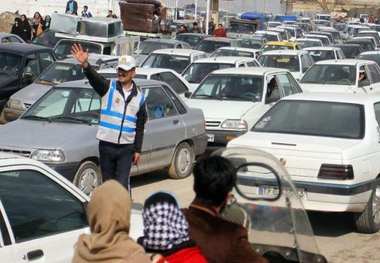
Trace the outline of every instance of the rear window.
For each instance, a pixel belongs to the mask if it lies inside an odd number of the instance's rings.
[[[364,119],[364,109],[362,105],[345,103],[309,101],[284,100],[278,103],[259,120],[252,130],[256,132],[279,133],[329,137],[353,139],[360,139],[364,137],[365,122]]]

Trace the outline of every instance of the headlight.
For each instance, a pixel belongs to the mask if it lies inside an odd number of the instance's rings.
[[[21,110],[25,111],[26,109],[24,105],[20,100],[14,99],[9,99],[9,101],[7,103],[7,107],[9,108]]]
[[[245,120],[241,120],[227,119],[222,123],[221,128],[230,129],[247,130],[248,126],[246,121]]]
[[[42,162],[62,162],[65,160],[64,153],[60,150],[45,150],[41,149],[35,151],[31,154],[31,158]]]

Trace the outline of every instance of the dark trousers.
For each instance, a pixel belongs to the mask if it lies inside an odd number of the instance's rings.
[[[134,144],[115,144],[103,141],[99,141],[99,148],[100,166],[103,178],[103,182],[107,180],[114,179],[121,183],[123,185],[130,191],[130,171],[132,164],[132,160],[134,152]]]

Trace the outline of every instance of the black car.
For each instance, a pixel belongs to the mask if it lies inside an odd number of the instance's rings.
[[[14,43],[10,44],[0,44],[0,111],[2,110],[6,102],[11,95],[17,91],[30,84],[39,76],[42,71],[55,61],[55,59],[50,48],[24,43]]]
[[[360,44],[352,44],[347,43],[343,44],[337,44],[332,46],[341,48],[346,58],[356,58],[361,53],[364,51],[361,46]]]

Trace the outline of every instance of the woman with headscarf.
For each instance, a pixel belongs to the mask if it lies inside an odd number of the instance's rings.
[[[33,39],[37,37],[41,34],[42,34],[45,29],[45,23],[40,13],[36,11],[33,17],[33,26],[32,24],[33,32]]]
[[[16,17],[14,21],[14,23],[11,29],[11,34],[14,34],[21,37],[22,32],[21,25],[21,19],[18,17]]]
[[[24,41],[29,42],[31,41],[32,33],[32,31],[31,26],[25,14],[23,14],[22,16],[21,14],[21,19],[22,35],[20,36]]]
[[[143,212],[144,235],[137,240],[145,249],[148,253],[159,253],[165,257],[158,263],[168,262],[166,263],[207,263],[198,246],[190,239],[189,232],[189,226],[181,210],[175,197],[169,193],[161,192],[157,192],[149,197],[145,202]]]
[[[143,248],[129,237],[131,209],[131,199],[129,193],[121,184],[114,180],[109,180],[94,190],[87,208],[87,215],[90,227],[91,234],[84,234],[80,236],[75,249],[73,263],[90,263],[94,262],[109,263],[151,263],[150,256],[145,253]]]

